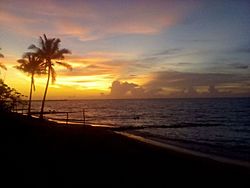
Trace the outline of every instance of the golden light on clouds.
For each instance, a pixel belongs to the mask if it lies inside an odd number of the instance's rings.
[[[66,55],[64,61],[72,65],[73,70],[69,71],[59,66],[55,66],[57,74],[57,80],[49,89],[48,98],[92,97],[98,97],[100,93],[109,94],[114,81],[119,81],[118,86],[133,96],[156,97],[173,92],[181,91],[190,88],[197,89],[198,93],[206,92],[207,88],[213,88],[230,93],[249,93],[249,40],[249,10],[235,1],[231,3],[236,11],[230,11],[223,2],[216,2],[221,11],[214,11],[214,4],[204,1],[140,1],[108,1],[104,3],[97,1],[56,1],[52,0],[36,1],[25,0],[21,1],[15,0],[0,0],[0,47],[4,58],[0,60],[7,67],[8,71],[1,70],[1,78],[4,78],[8,85],[27,95],[29,90],[30,77],[12,67],[17,64],[16,60],[20,59],[30,44],[38,44],[39,37],[45,33],[49,38],[61,38],[61,47],[69,49],[73,54]],[[41,99],[46,81],[46,76],[34,76],[37,88],[33,99]],[[196,86],[199,80],[204,81]],[[218,73],[216,81],[214,73]],[[223,14],[229,11],[231,14]]]
[[[84,76],[66,77],[59,77],[61,78],[57,80],[56,84],[61,85],[72,86],[76,86],[79,88],[81,87],[85,89],[93,89],[108,90],[109,87],[112,80],[107,78],[109,75],[95,75],[93,76]]]
[[[48,94],[51,98],[55,98],[56,94],[61,94],[71,96],[70,89],[74,95],[79,97],[83,96],[88,97],[98,97],[102,93],[109,93],[112,82],[120,77],[122,69],[123,69],[128,65],[116,63],[118,65],[113,65],[115,60],[114,59],[118,57],[128,55],[123,53],[92,51],[94,52],[87,53],[84,57],[78,56],[67,56],[64,61],[72,65],[73,69],[72,71],[67,70],[62,67],[55,65],[57,77],[55,83],[50,85],[49,91],[53,92]],[[29,87],[30,77],[26,74],[19,71],[12,67],[17,63],[11,58],[7,58],[6,64],[8,64],[8,74],[5,81],[11,86],[15,87],[15,88],[26,95],[28,95]],[[47,76],[39,76],[35,76],[36,91],[34,94],[34,99],[41,99],[44,89],[46,82]],[[138,78],[131,77],[128,81],[138,82]],[[9,77],[8,75],[14,75],[14,77]]]

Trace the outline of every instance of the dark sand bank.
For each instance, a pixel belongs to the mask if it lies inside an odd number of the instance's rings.
[[[130,185],[134,183],[146,184],[150,183],[155,184],[164,184],[168,185],[171,183],[179,184],[186,183],[199,185],[198,180],[204,180],[208,184],[215,184],[219,181],[223,183],[234,183],[238,185],[248,183],[250,172],[249,168],[221,163],[208,159],[165,149],[136,141],[102,128],[95,127],[65,126],[49,122],[42,122],[37,119],[29,118],[20,115],[10,114],[0,114],[1,121],[0,124],[1,169],[0,184],[4,182],[11,183],[46,185],[57,184],[114,184],[119,186],[123,184]]]

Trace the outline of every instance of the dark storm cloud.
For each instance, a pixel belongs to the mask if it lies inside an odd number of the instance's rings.
[[[180,48],[171,48],[173,49],[168,49],[158,52],[152,54],[152,56],[163,56],[174,55],[181,52],[183,50]]]
[[[155,72],[152,80],[146,84],[141,86],[133,83],[114,81],[111,87],[110,97],[117,98],[151,98],[174,97],[207,97],[230,96],[250,96],[250,77],[249,75],[213,73],[199,73],[179,72],[163,71],[161,72]],[[199,88],[205,88],[205,91],[201,92],[200,93]]]
[[[178,62],[180,63],[175,64],[179,66],[192,65],[194,63],[188,62]]]
[[[242,46],[237,49],[236,48],[236,52],[243,53],[250,53],[250,44]]]
[[[248,69],[249,66],[245,64],[239,63],[234,63],[230,64],[230,66],[236,69]]]
[[[202,86],[217,85],[230,84],[234,83],[241,84],[245,83],[250,82],[250,76],[248,75],[231,74],[213,73],[199,73],[179,72],[164,71],[160,72],[156,72],[154,75],[154,79],[146,85],[151,88],[158,87],[168,87],[181,88],[185,88],[191,86]]]

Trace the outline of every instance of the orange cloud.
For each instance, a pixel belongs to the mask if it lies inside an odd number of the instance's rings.
[[[85,41],[94,40],[98,39],[98,36],[94,36],[91,32],[89,28],[82,26],[81,25],[72,23],[73,22],[63,20],[55,24],[55,33],[56,33],[60,36],[67,36],[71,37],[74,36],[78,38],[80,39],[78,40]]]
[[[128,54],[111,52],[95,51],[86,53],[87,54],[83,56],[70,56],[66,57],[65,62],[70,63],[73,67],[73,71],[67,71],[62,67],[58,66],[56,67],[57,75],[57,80],[55,84],[61,87],[68,86],[72,86],[76,87],[80,90],[84,88],[89,89],[102,90],[106,91],[109,89],[110,83],[121,75],[124,69],[126,69],[127,64],[126,61],[118,61],[114,58],[121,57],[127,57]]]
[[[17,32],[17,31],[22,34],[27,35],[31,34],[31,30],[28,29],[27,26],[30,25],[34,24],[37,20],[34,20],[30,18],[20,17],[17,15],[5,11],[0,9],[0,21],[1,27],[4,27],[5,29],[9,29],[10,31]]]
[[[12,23],[12,25],[14,25],[20,23],[24,24],[27,23],[35,23],[33,22],[35,21],[30,18],[19,17],[15,15],[5,11],[1,10],[0,15],[0,20],[1,24],[7,24],[5,25]]]
[[[112,6],[98,7],[90,2],[83,2],[79,1],[72,3],[64,3],[47,0],[39,2],[27,1],[13,1],[2,1],[0,10],[0,23],[10,27],[12,30],[16,32],[15,28],[21,30],[19,34],[26,35],[26,34],[39,35],[45,30],[49,33],[59,35],[63,35],[75,37],[82,41],[95,40],[118,34],[155,34],[181,21],[183,17],[197,5],[195,3],[185,6],[180,6],[176,3],[166,2],[168,3],[146,2],[138,2],[134,6],[132,2],[128,7],[125,6],[120,10],[117,4],[113,7]],[[18,11],[15,10],[19,7]]]
[[[101,23],[105,23],[100,26],[105,27],[105,31],[109,34],[155,34],[161,32],[161,31],[170,27],[182,21],[185,16],[199,5],[198,3],[191,3],[181,6],[177,2],[171,1],[163,1],[159,2],[155,1],[136,1],[130,5],[122,7],[122,10],[118,9],[106,13],[106,17],[100,17]]]
[[[129,17],[124,15],[119,21],[110,23],[110,27],[107,28],[107,32],[110,33],[114,33],[135,34],[155,34],[161,31],[165,28],[167,28],[175,24],[179,21],[180,17],[180,15],[176,13],[174,14],[164,13],[153,15],[148,15],[144,13],[143,17],[140,13],[134,11],[134,12],[129,13]]]

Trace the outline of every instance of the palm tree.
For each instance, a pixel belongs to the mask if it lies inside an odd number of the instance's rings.
[[[4,65],[0,62],[0,68],[5,69],[3,70],[7,70],[6,66]],[[4,58],[3,54],[0,53],[0,58]],[[1,51],[1,47],[0,49]]]
[[[30,116],[31,106],[32,93],[33,89],[35,91],[34,75],[37,74],[45,74],[45,69],[43,69],[42,65],[41,67],[42,59],[38,57],[33,53],[25,53],[22,59],[17,60],[18,63],[20,63],[20,65],[14,67],[30,75],[31,75],[31,80],[30,91],[28,107],[28,116]]]
[[[38,48],[37,46],[33,44],[28,48],[35,51],[36,55],[42,59],[43,59],[43,63],[42,66],[47,70],[47,74],[48,74],[46,86],[43,98],[41,109],[40,118],[43,119],[43,115],[44,107],[45,102],[48,88],[50,79],[51,76],[52,78],[52,83],[54,83],[56,79],[56,73],[54,67],[55,63],[65,67],[68,69],[72,70],[72,66],[67,63],[59,61],[57,60],[63,60],[64,58],[64,54],[70,54],[71,52],[67,49],[64,48],[62,49],[59,48],[59,43],[62,41],[58,38],[47,38],[45,34],[44,34],[42,39],[41,35]]]

